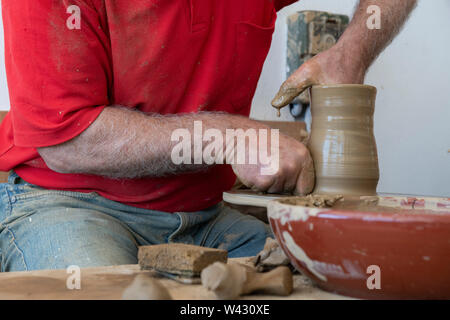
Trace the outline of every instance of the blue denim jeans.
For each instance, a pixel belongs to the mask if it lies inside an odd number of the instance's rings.
[[[243,215],[221,203],[206,210],[192,213],[181,212],[169,213],[137,208],[109,200],[96,194],[44,189],[26,182],[14,173],[10,173],[8,184],[0,184],[0,247],[1,271],[21,271],[43,269],[61,269],[73,265],[84,267],[129,264],[137,264],[137,246],[166,243],[185,243],[228,250],[230,258],[256,255],[263,248],[266,238],[272,235],[269,226],[251,216]]]

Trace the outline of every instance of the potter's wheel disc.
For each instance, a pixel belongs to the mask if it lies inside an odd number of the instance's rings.
[[[258,192],[250,190],[231,190],[233,191],[223,192],[223,200],[228,203],[236,205],[252,206],[257,207],[266,207],[269,202],[276,199],[281,198],[287,197],[287,195],[262,194]]]
[[[415,206],[411,205],[417,209],[424,205],[428,209],[440,211],[445,210],[450,210],[450,198],[434,197],[425,197],[408,195],[386,194],[380,194],[372,197],[378,197],[382,203],[379,205],[388,206],[397,206],[402,203],[409,205],[414,202]],[[223,193],[223,200],[231,204],[258,207],[267,207],[268,203],[273,200],[290,197],[294,198],[294,196],[275,194],[264,194],[259,192],[243,189],[245,190],[234,190]]]

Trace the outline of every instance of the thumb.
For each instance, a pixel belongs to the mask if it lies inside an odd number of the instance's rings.
[[[277,108],[281,108],[287,105],[294,99],[309,87],[313,85],[314,81],[309,76],[305,75],[304,68],[301,68],[293,74],[283,83],[275,97],[271,103],[273,107]]]

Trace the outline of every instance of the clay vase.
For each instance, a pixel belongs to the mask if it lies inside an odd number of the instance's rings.
[[[324,86],[314,86],[310,89],[312,121],[309,148],[313,158],[316,174],[315,194],[369,195],[375,195],[379,177],[377,150],[373,129],[373,118],[377,89],[371,86],[365,85],[326,85]]]

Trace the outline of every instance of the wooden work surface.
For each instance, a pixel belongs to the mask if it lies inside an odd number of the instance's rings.
[[[132,281],[137,274],[146,273],[150,276],[158,276],[150,271],[141,271],[138,265],[125,265],[119,266],[90,268],[81,270],[81,290],[68,290],[66,286],[68,275],[65,270],[52,270],[4,273],[0,273],[0,299],[17,299],[68,300],[75,299],[94,300],[99,299],[103,300],[120,299],[123,291]],[[294,282],[295,288],[293,294],[287,297],[282,297],[263,295],[252,295],[241,297],[245,299],[295,299],[300,300],[323,299],[349,299],[345,297],[323,291],[313,286],[307,278],[301,275],[294,275]],[[200,285],[186,285],[164,278],[158,277],[162,284],[166,286],[174,299],[187,300],[203,300],[214,299],[214,295]],[[245,262],[249,259],[229,259]]]

